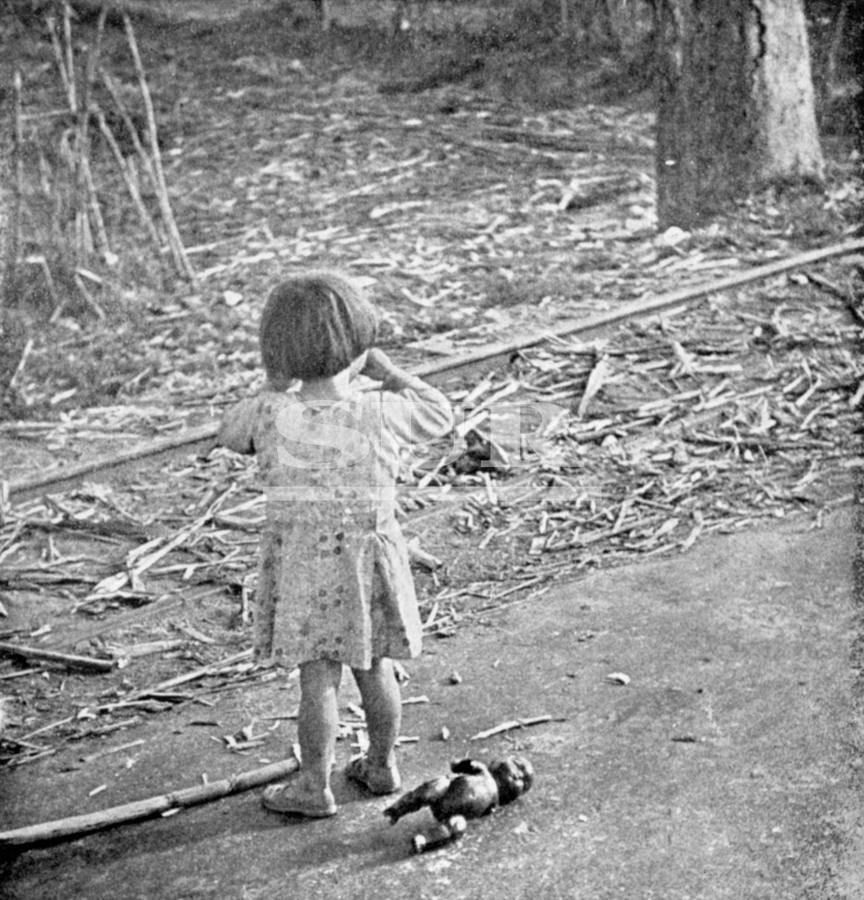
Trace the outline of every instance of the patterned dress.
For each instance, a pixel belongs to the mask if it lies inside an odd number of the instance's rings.
[[[348,396],[317,407],[303,401],[295,391],[269,392],[236,405],[225,414],[220,440],[237,452],[255,452],[267,495],[266,521],[262,535],[255,612],[255,645],[257,658],[292,665],[316,659],[331,659],[359,669],[369,669],[375,657],[412,658],[420,652],[421,627],[406,543],[395,517],[395,486],[401,454],[409,445],[445,435],[452,427],[452,412],[444,395],[425,384],[421,388],[392,392],[355,390]]]

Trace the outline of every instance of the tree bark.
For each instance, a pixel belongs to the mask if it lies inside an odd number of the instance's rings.
[[[823,163],[816,125],[808,43],[802,0],[658,0],[654,3],[658,88],[657,152],[657,206],[659,226],[691,227],[716,214],[760,185],[771,182],[822,181]]]

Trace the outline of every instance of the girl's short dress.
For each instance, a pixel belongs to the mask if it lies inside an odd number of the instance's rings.
[[[452,429],[452,414],[445,396],[425,384],[424,389],[393,392],[356,390],[340,400],[318,407],[303,402],[295,391],[266,392],[227,411],[221,434],[222,443],[239,452],[255,452],[267,495],[255,608],[255,657],[289,666],[317,659],[331,659],[359,669],[369,669],[375,657],[412,658],[420,653],[421,627],[406,543],[395,517],[395,485],[402,453],[412,444],[440,437]]]

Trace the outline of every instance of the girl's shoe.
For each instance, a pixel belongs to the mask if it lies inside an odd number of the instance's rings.
[[[338,809],[332,792],[328,789],[322,792],[310,792],[300,789],[295,781],[266,787],[262,796],[262,805],[269,810],[285,814],[297,815],[312,818],[324,818],[334,816]]]
[[[381,795],[388,794],[398,791],[401,785],[401,779],[396,765],[388,766],[373,765],[365,755],[351,759],[344,772],[348,778],[359,783],[372,793]]]

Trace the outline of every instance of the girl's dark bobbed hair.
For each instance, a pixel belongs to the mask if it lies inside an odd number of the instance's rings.
[[[264,367],[270,381],[278,386],[293,379],[305,380],[330,377],[343,370],[374,343],[377,332],[377,318],[374,308],[365,297],[359,286],[346,277],[334,272],[312,272],[306,275],[288,279],[275,287],[268,297],[260,322],[259,339]]]

